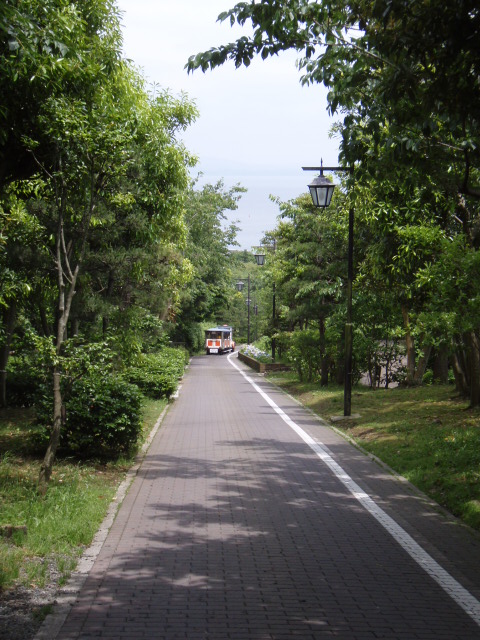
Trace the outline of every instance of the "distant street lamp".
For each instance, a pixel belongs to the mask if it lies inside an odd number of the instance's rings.
[[[351,416],[351,397],[353,373],[353,338],[352,305],[353,265],[353,242],[354,220],[354,209],[352,204],[349,211],[348,256],[347,299],[347,314],[345,328],[345,374],[344,397],[344,416]],[[319,175],[308,185],[314,206],[322,208],[326,208],[330,205],[335,185],[323,175],[323,171],[340,172],[348,172],[353,175],[354,167],[323,167],[323,160],[320,167],[301,167],[306,171],[320,171]]]
[[[272,317],[272,321],[273,335],[275,333],[276,323],[276,290],[275,281],[273,281],[273,296]],[[256,254],[255,257],[258,266],[264,266],[266,254]],[[276,340],[274,335],[272,337],[272,361],[275,362],[276,352]],[[276,241],[275,238],[271,247],[275,254],[276,248]]]

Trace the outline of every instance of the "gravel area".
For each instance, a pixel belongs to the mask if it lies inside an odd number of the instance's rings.
[[[32,640],[41,626],[46,613],[50,612],[55,601],[58,588],[57,582],[53,582],[44,588],[30,588],[20,587],[6,591],[0,591],[0,640]]]

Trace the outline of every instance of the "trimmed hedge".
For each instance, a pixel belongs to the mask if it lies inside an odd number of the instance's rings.
[[[179,380],[183,374],[185,366],[188,361],[188,353],[184,349],[164,347],[160,352],[149,354],[141,354],[134,366],[129,367],[125,375],[130,382],[137,385],[145,395],[151,398],[156,399],[165,397],[168,398],[177,390]]]

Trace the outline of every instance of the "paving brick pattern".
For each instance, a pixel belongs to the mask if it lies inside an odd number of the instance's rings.
[[[229,363],[226,357],[196,357],[188,370],[179,399],[171,406],[128,493],[100,553],[57,638],[61,640],[118,639],[247,640],[340,638],[344,640],[398,639],[461,640],[480,639],[480,629],[394,541]],[[416,506],[429,524],[415,533],[473,590],[478,590],[478,574],[463,572],[479,549],[476,536],[461,537],[462,545],[447,542],[457,529],[408,492],[404,496],[402,485],[390,478],[382,485],[379,477],[389,475],[274,389],[279,401],[286,403],[297,424],[330,440],[327,445],[363,486],[370,484],[373,492],[393,514],[398,509],[401,522],[414,531]],[[395,489],[391,497],[381,494],[390,482]],[[438,546],[432,538],[436,532],[443,541]]]

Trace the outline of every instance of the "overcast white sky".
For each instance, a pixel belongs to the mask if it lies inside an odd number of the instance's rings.
[[[203,172],[205,182],[214,183],[221,178],[227,188],[239,183],[248,189],[231,219],[238,219],[241,230],[238,239],[242,248],[250,249],[259,244],[264,232],[275,227],[278,207],[269,200],[270,193],[284,201],[294,198],[307,190],[306,185],[315,174],[302,171],[302,166],[318,166],[322,157],[326,165],[338,164],[338,141],[328,136],[333,121],[326,112],[325,90],[322,86],[304,87],[300,85],[300,72],[295,68],[296,53],[289,52],[265,61],[257,59],[247,68],[235,69],[233,62],[204,74],[200,70],[188,76],[184,68],[190,55],[233,40],[243,33],[239,27],[232,29],[228,23],[216,23],[218,14],[233,7],[236,0],[118,0],[118,5],[123,12],[124,54],[140,67],[148,80],[170,90],[175,95],[185,91],[198,107],[200,116],[184,137],[187,148],[200,158],[195,173]]]

